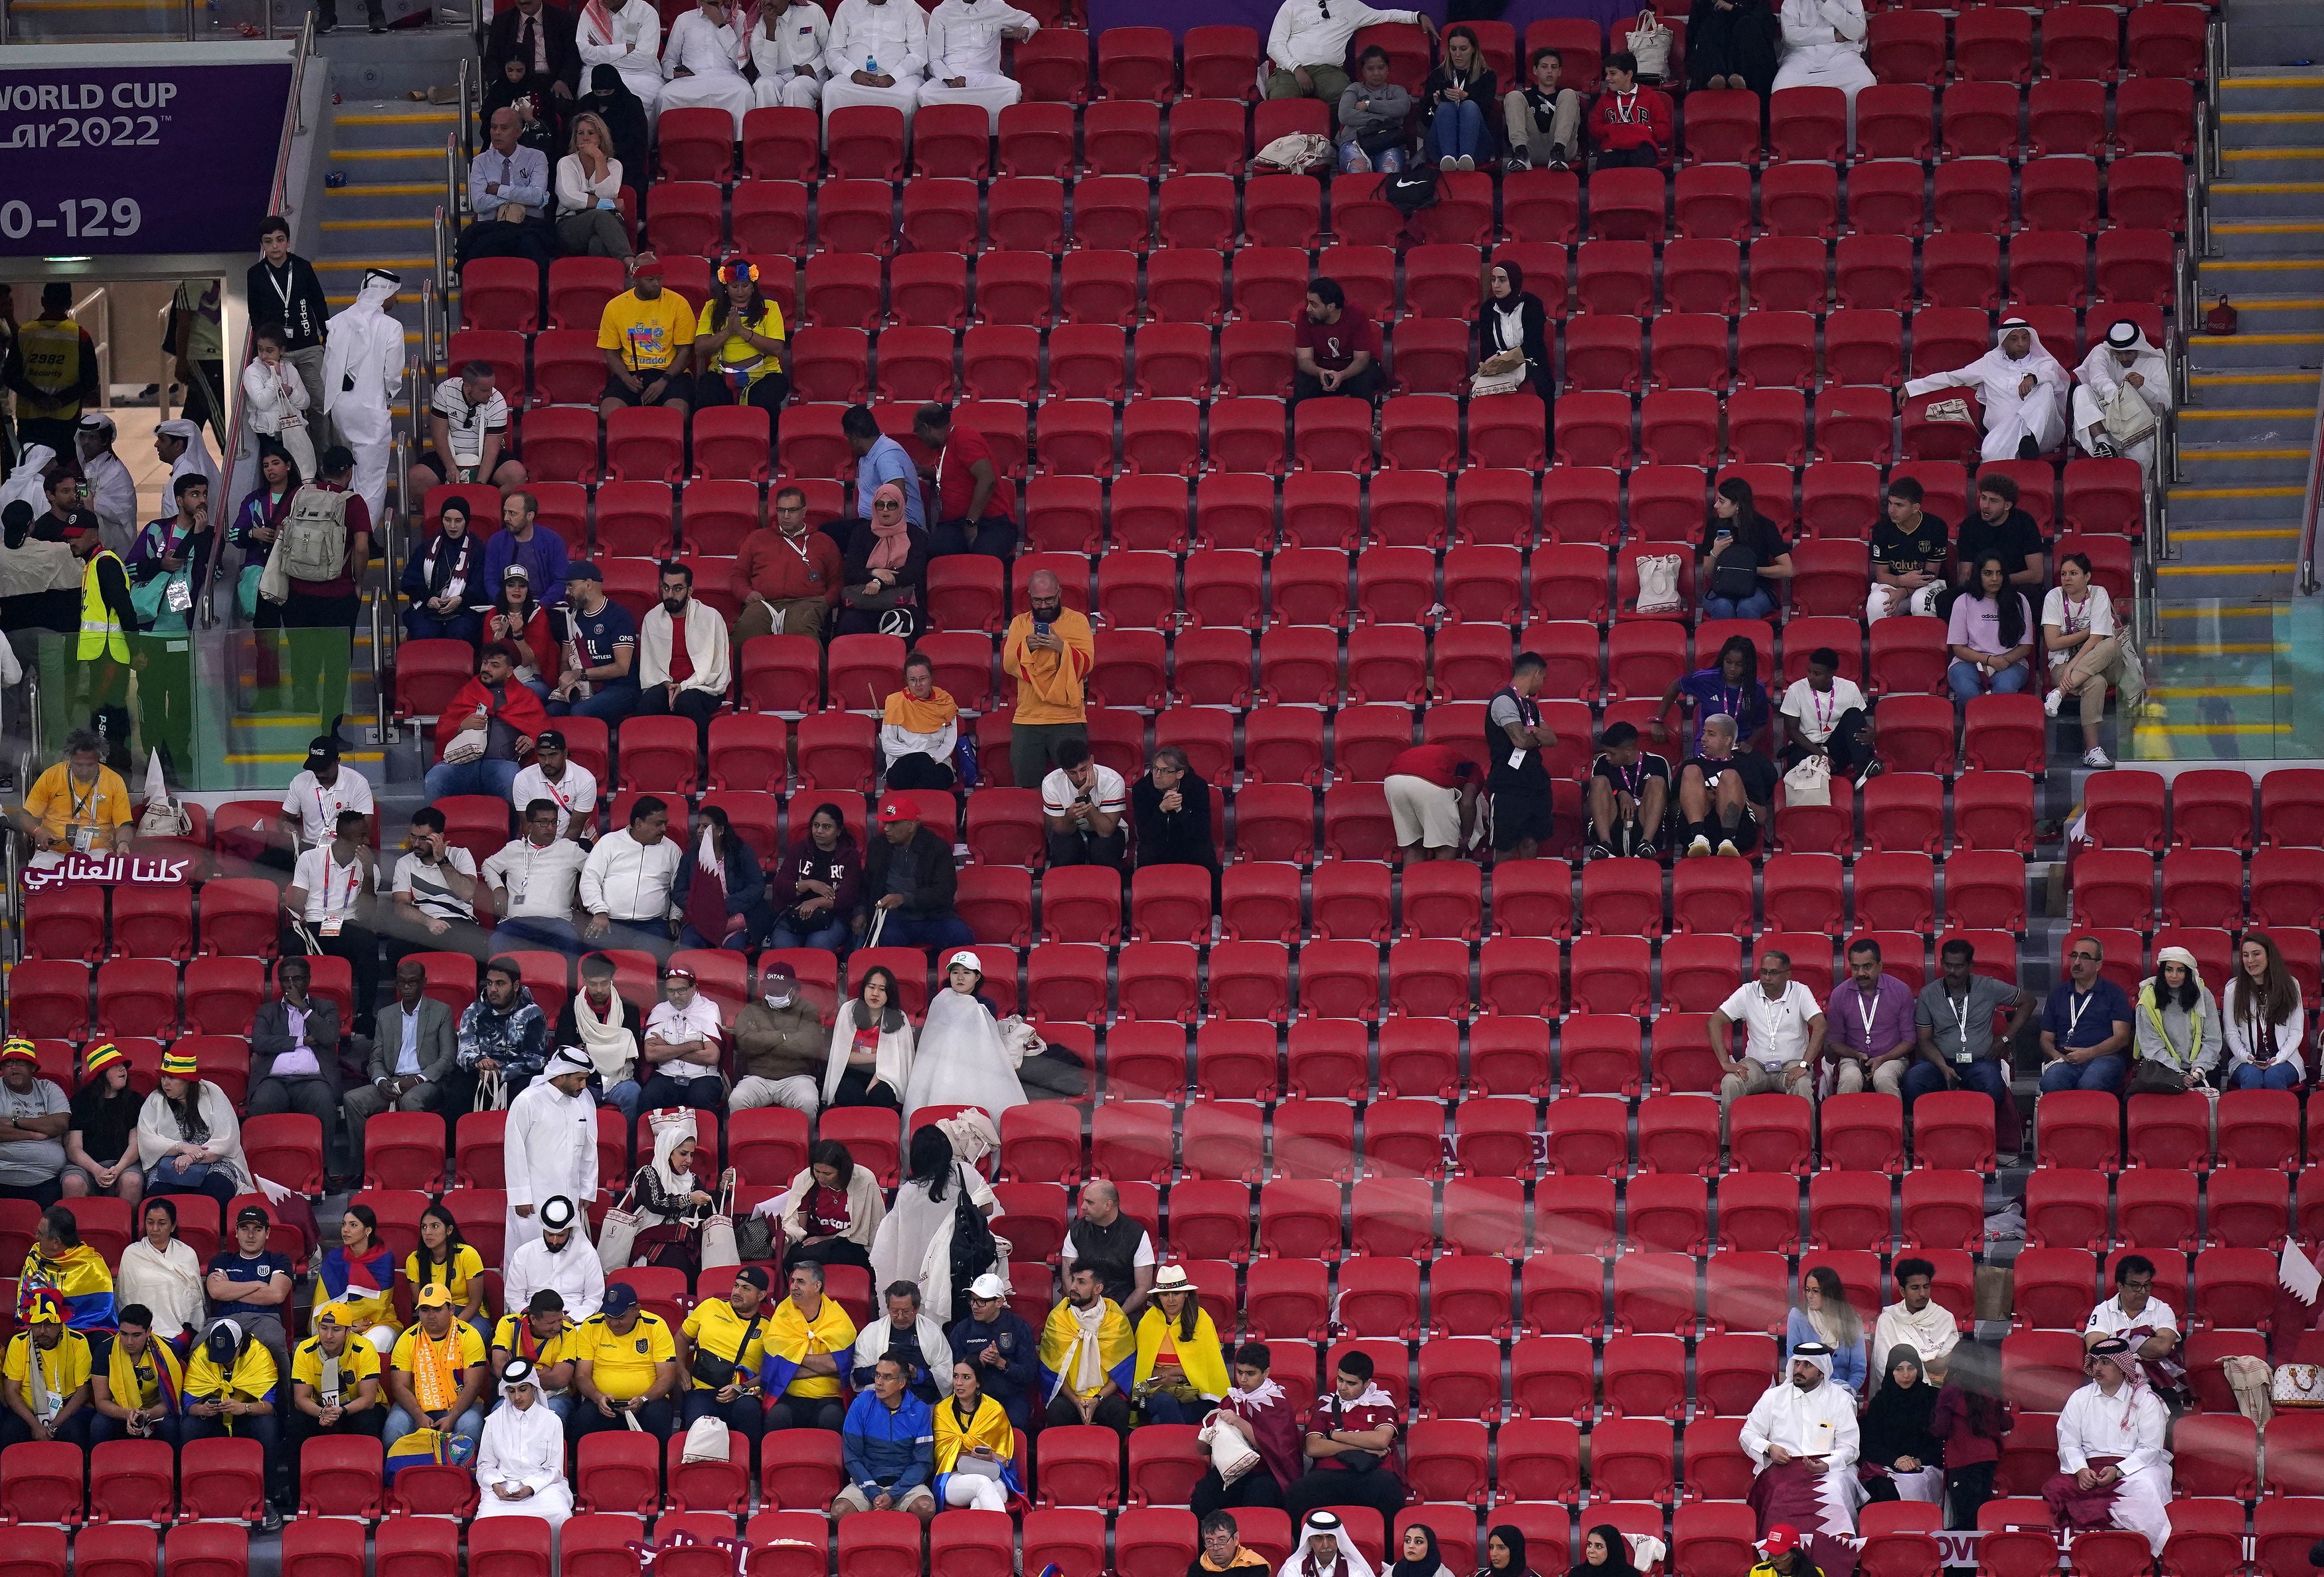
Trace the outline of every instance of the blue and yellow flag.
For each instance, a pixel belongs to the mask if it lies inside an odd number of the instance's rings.
[[[28,1255],[20,1274],[18,1314],[22,1321],[34,1295],[44,1290],[54,1293],[64,1305],[65,1324],[77,1331],[107,1333],[115,1328],[114,1279],[104,1259],[95,1248],[84,1242],[51,1259],[35,1247]]]
[[[800,1363],[811,1354],[838,1355],[837,1376],[808,1376],[798,1380],[799,1396],[837,1397],[842,1392],[841,1379],[852,1368],[851,1355],[858,1335],[853,1321],[835,1299],[825,1296],[815,1321],[809,1322],[788,1296],[776,1305],[761,1332],[764,1357],[761,1371],[761,1382],[769,1398],[779,1397],[790,1389]]]
[[[1082,1323],[1070,1302],[1061,1302],[1053,1308],[1044,1326],[1037,1359],[1047,1397],[1068,1389],[1079,1396],[1093,1395],[1098,1387],[1074,1384],[1074,1378],[1083,1371],[1083,1355],[1079,1350],[1084,1338]],[[1137,1353],[1136,1336],[1118,1304],[1105,1298],[1097,1334],[1098,1366],[1126,1397],[1133,1389]]]

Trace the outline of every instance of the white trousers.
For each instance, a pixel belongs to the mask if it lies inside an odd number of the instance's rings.
[[[2032,395],[1984,406],[1985,436],[1980,451],[1982,458],[1988,461],[2017,459],[2022,439],[2033,438],[2038,451],[2044,454],[2056,447],[2065,436],[2065,416],[2060,401],[2044,388],[2037,387]]]
[[[1008,1492],[1001,1480],[968,1473],[954,1473],[946,1475],[944,1500],[947,1507],[1006,1512]]]
[[[822,85],[817,78],[794,73],[787,77],[762,76],[755,85],[753,94],[755,106],[763,108],[788,107],[819,108]]]
[[[992,134],[998,135],[1001,110],[1021,101],[1021,86],[1011,78],[994,73],[972,72],[964,74],[964,86],[951,88],[940,78],[932,74],[920,87],[918,98],[920,105],[959,104],[975,105],[987,110]]]
[[[736,142],[741,142],[742,116],[754,106],[752,85],[738,74],[723,72],[715,75],[698,75],[669,79],[662,87],[660,110],[686,107],[724,108],[733,116]]]
[[[835,75],[823,85],[821,106],[827,124],[830,115],[838,108],[863,106],[894,107],[902,113],[908,131],[926,82],[921,78],[898,78],[891,87],[882,88],[855,84],[848,75]]]
[[[364,500],[375,532],[384,518],[388,467],[392,448],[390,440],[350,442],[348,446],[355,460],[351,480],[351,491]]]
[[[1774,91],[1794,87],[1828,87],[1840,88],[1846,97],[1849,148],[1854,150],[1856,97],[1862,88],[1876,85],[1876,78],[1858,49],[1836,42],[1785,52],[1772,84]]]
[[[730,1112],[777,1105],[801,1111],[811,1118],[820,1110],[820,1089],[818,1081],[802,1074],[776,1080],[751,1074],[738,1080],[730,1094],[728,1104]]]
[[[2072,436],[2077,446],[2095,457],[2100,454],[2091,432],[2094,427],[2104,432],[2104,416],[2099,401],[2087,385],[2076,384],[2071,392]],[[2133,459],[2140,465],[2144,475],[2150,483],[2153,477],[2156,450],[2153,436],[2128,446],[2108,443],[2117,456]]]

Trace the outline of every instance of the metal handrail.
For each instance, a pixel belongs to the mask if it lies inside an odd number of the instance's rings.
[[[434,216],[433,235],[436,273],[432,276],[436,280],[448,279],[453,248],[451,238],[451,224],[445,208],[439,205]]]
[[[288,111],[279,144],[274,176],[270,187],[269,213],[287,217],[293,210],[287,185],[290,154],[297,136],[304,133],[303,97],[303,77],[313,45],[314,17],[310,14],[303,20],[297,39]],[[272,36],[270,0],[269,38]]]
[[[89,293],[73,303],[71,314],[76,322],[86,325],[92,310],[99,324],[99,330],[91,337],[101,372],[101,383],[97,404],[100,409],[110,406],[114,376],[113,337],[111,334],[110,286],[99,285]]]
[[[475,83],[473,75],[474,64],[471,57],[464,56],[459,62],[457,81],[458,96],[458,133],[463,158],[473,159],[475,151],[475,137],[477,102]]]
[[[2319,379],[2317,425],[2311,442],[2309,470],[2304,494],[2297,586],[2303,595],[2313,595],[2319,588],[2316,546],[2319,528],[2319,500],[2324,500],[2324,379]]]
[[[445,176],[446,181],[444,211],[456,218],[462,213],[462,183],[459,178],[460,158],[457,134],[449,134],[447,138]]]

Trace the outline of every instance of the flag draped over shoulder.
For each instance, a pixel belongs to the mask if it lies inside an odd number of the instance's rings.
[[[84,1242],[53,1258],[42,1254],[37,1247],[28,1255],[20,1274],[18,1311],[20,1321],[33,1294],[46,1290],[57,1296],[64,1303],[68,1327],[83,1333],[113,1331],[115,1320],[113,1276],[97,1249]]]
[[[779,1397],[788,1388],[801,1363],[811,1354],[851,1353],[858,1335],[852,1320],[834,1298],[825,1296],[816,1318],[809,1323],[793,1300],[787,1297],[776,1305],[762,1332],[764,1356],[761,1370],[761,1383],[770,1397]],[[832,1395],[838,1395],[838,1384],[834,1382]]]
[[[1109,1299],[1101,1301],[1102,1313],[1097,1323],[1094,1368],[1084,1350],[1084,1323],[1069,1301],[1055,1305],[1044,1326],[1037,1358],[1047,1395],[1054,1396],[1065,1389],[1078,1396],[1093,1395],[1107,1379],[1126,1397],[1133,1390],[1137,1351],[1136,1335],[1118,1305]]]

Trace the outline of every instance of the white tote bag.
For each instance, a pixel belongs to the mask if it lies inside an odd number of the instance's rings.
[[[632,1186],[606,1215],[599,1231],[596,1247],[602,1268],[608,1276],[628,1268],[641,1219],[633,1209],[635,1191]]]
[[[1628,32],[1628,47],[1636,60],[1637,74],[1642,78],[1659,81],[1668,71],[1673,42],[1672,30],[1663,24],[1655,10],[1647,8],[1641,11]]]
[[[735,1266],[742,1264],[732,1213],[733,1193],[733,1174],[730,1170],[721,1196],[719,1213],[706,1220],[701,1231],[699,1245],[699,1263],[702,1269]]]
[[[1636,562],[1638,588],[1636,611],[1642,613],[1676,612],[1683,606],[1677,589],[1679,576],[1683,561],[1678,554],[1640,557]]]
[[[1783,785],[1786,805],[1801,807],[1831,806],[1831,761],[1826,756],[1806,756],[1784,775]]]

